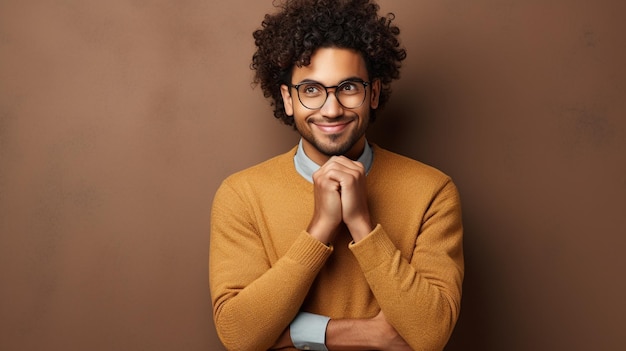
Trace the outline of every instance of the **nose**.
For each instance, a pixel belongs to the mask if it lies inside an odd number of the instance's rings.
[[[334,92],[329,92],[327,99],[324,104],[320,110],[321,114],[325,117],[330,118],[335,118],[343,115],[343,106],[339,102]]]

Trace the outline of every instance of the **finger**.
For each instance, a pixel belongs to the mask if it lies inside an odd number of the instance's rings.
[[[358,171],[361,173],[364,173],[365,168],[363,164],[361,162],[355,161],[343,156],[334,156],[326,163],[329,164],[338,164],[350,169]]]
[[[361,176],[361,172],[348,168],[344,167],[342,168],[335,168],[327,170],[324,174],[324,177],[331,181],[335,182],[341,187],[349,186],[358,183]]]
[[[364,167],[360,163],[356,163],[350,160],[346,159],[344,160],[335,160],[326,164],[319,170],[320,174],[324,176],[340,182],[351,181],[355,181],[364,177],[365,173]]]
[[[334,190],[339,190],[340,186],[340,181],[338,180],[343,178],[340,173],[342,172],[332,167],[322,169],[322,168],[314,172],[312,176],[315,187],[318,188],[329,191]]]

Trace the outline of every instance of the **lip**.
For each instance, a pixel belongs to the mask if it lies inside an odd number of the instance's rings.
[[[347,127],[350,123],[350,121],[345,121],[347,122],[337,123],[313,123],[316,127],[316,128],[325,133],[334,134],[339,133],[346,129]]]

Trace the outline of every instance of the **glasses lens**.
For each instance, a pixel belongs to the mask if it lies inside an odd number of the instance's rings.
[[[298,93],[302,104],[306,107],[310,109],[317,109],[322,107],[326,100],[327,94],[326,90],[324,86],[318,83],[304,83],[298,87]]]
[[[348,81],[341,84],[337,87],[336,95],[340,103],[346,108],[355,108],[360,106],[364,102],[365,96],[365,85],[361,82],[352,81]]]

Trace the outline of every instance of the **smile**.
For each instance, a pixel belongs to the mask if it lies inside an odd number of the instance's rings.
[[[334,134],[339,133],[346,129],[347,127],[351,122],[352,121],[345,121],[347,122],[339,123],[328,124],[322,123],[313,123],[319,130],[325,133],[332,133]]]

